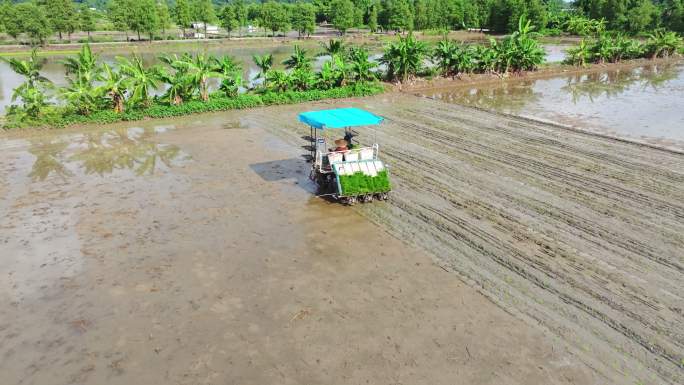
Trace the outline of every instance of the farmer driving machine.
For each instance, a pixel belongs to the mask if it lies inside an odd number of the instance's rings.
[[[299,114],[299,120],[310,126],[311,155],[312,165],[310,179],[318,184],[318,196],[329,196],[351,205],[357,202],[370,202],[376,199],[386,200],[391,189],[388,170],[383,162],[379,158],[379,148],[377,142],[369,147],[362,147],[354,139],[357,133],[353,128],[363,126],[376,126],[384,119],[367,111],[355,108],[336,109],[304,112]],[[331,130],[344,136],[333,141],[335,146],[330,146],[325,134]]]

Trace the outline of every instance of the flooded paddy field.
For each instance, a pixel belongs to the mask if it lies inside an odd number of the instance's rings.
[[[356,210],[388,229],[395,236],[431,252],[438,262],[506,309],[565,340],[584,361],[615,383],[681,383],[683,378],[684,324],[682,286],[684,271],[684,155],[566,129],[561,127],[408,95],[387,94],[355,104],[388,118],[376,133],[383,157],[389,163],[395,188],[389,205],[362,205]],[[281,117],[295,114],[290,107],[259,116],[259,125],[270,127],[295,141],[307,130]]]
[[[417,383],[530,384],[674,384],[683,382],[684,162],[682,154],[566,129],[560,126],[406,94],[390,93],[360,100],[342,100],[122,124],[104,128],[85,127],[44,133],[5,133],[0,140],[0,284],[0,370],[9,384],[170,382],[175,383]],[[382,158],[389,164],[394,188],[390,201],[347,207],[313,197],[302,139],[310,130],[296,121],[298,111],[347,106],[362,107],[385,117],[387,121],[359,138],[367,143],[377,138]]]
[[[292,141],[296,112],[323,104],[203,115],[175,119],[32,133],[3,133],[0,142],[0,365],[3,384],[202,384],[410,383],[453,384],[454,378],[469,384],[605,384],[608,379],[554,333],[529,324],[501,308],[434,262],[461,255],[456,249],[437,258],[395,238],[351,208],[314,198],[299,140]],[[373,208],[392,216],[409,195],[397,161],[397,200],[389,204],[377,203]],[[381,99],[371,102],[383,109],[387,102]],[[269,133],[286,129],[280,138]],[[389,133],[400,127],[391,122]]]
[[[679,61],[632,67],[617,68],[536,79],[522,79],[442,88],[420,91],[420,95],[438,99],[445,102],[474,106],[506,113],[544,119],[582,129],[657,145],[684,150],[684,111],[681,107],[684,99],[684,63]]]

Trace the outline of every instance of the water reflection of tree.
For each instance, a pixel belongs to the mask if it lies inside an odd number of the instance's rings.
[[[33,180],[37,180],[44,181],[50,174],[54,174],[64,178],[72,175],[71,171],[66,168],[62,160],[62,154],[69,144],[62,141],[42,140],[33,140],[28,152],[36,157],[29,175]]]
[[[108,174],[118,169],[129,169],[134,171],[136,175],[153,174],[159,160],[168,167],[172,166],[172,161],[177,158],[180,152],[179,148],[175,146],[159,144],[149,140],[155,134],[150,129],[135,133],[123,128],[105,132],[99,132],[86,135],[83,141],[85,148],[75,153],[69,160],[82,162],[82,166],[86,174],[96,173],[100,175]]]
[[[137,175],[153,174],[160,164],[171,167],[174,161],[178,159],[181,153],[177,146],[156,143],[151,140],[154,135],[154,130],[131,130],[122,128],[109,131],[104,131],[89,133],[74,141],[78,146],[71,156],[66,157],[62,156],[68,146],[68,142],[64,141],[46,145],[38,143],[31,146],[30,152],[37,157],[30,176],[35,179],[44,180],[53,172],[63,177],[72,175],[70,171],[65,167],[64,163],[71,162],[78,162],[86,175],[95,174],[102,176],[118,170],[130,169]]]
[[[581,102],[583,98],[586,98],[593,103],[597,97],[602,97],[610,98],[619,96],[633,86],[639,86],[643,89],[650,87],[657,90],[670,80],[675,79],[678,75],[678,67],[671,65],[660,65],[654,64],[632,69],[620,69],[609,71],[584,74],[578,74],[567,78],[566,85],[560,89],[570,94],[574,103]]]
[[[473,88],[462,87],[439,91],[435,92],[430,96],[447,102],[461,104],[500,111],[505,111],[515,113],[522,111],[528,104],[537,101],[540,96],[533,89],[534,81],[522,81],[518,82],[507,82],[488,87],[484,86]]]

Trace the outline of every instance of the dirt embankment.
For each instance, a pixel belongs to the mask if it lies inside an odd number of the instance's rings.
[[[395,189],[389,206],[363,205],[357,209],[400,238],[431,251],[444,267],[453,271],[507,309],[563,338],[583,360],[617,383],[681,383],[684,379],[682,364],[684,357],[684,316],[682,290],[684,276],[684,155],[568,130],[561,127],[406,95],[389,94],[354,103],[386,117],[387,122],[364,138],[380,142],[380,153],[390,165]],[[293,122],[294,109],[282,107],[281,113],[261,114],[257,122],[296,142],[307,130]],[[352,103],[334,102],[335,107]]]
[[[393,39],[397,36],[392,33],[381,34],[351,33],[343,37],[333,34],[327,33],[303,38],[292,36],[279,36],[275,37],[265,36],[238,37],[209,39],[189,39],[130,42],[125,41],[97,42],[89,43],[93,51],[101,53],[114,53],[129,54],[137,52],[152,52],[210,49],[234,49],[269,47],[281,45],[308,44],[318,44],[322,42],[326,42],[330,39],[343,39],[346,43],[378,45],[389,39]],[[48,44],[39,48],[42,53],[58,54],[62,51],[69,53],[79,50],[83,43],[62,43],[60,44]],[[449,34],[449,38],[467,42],[484,40],[488,37],[482,33],[462,31],[454,31]],[[28,54],[31,50],[30,46],[23,44],[0,45],[0,54]],[[418,33],[418,38],[425,41],[435,41],[441,39],[444,35],[426,35]]]

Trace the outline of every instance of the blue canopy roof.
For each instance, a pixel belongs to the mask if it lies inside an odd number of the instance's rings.
[[[314,111],[304,112],[299,114],[300,121],[318,129],[336,129],[357,126],[376,125],[383,121],[383,118],[361,109],[355,108],[341,108],[335,109]]]

